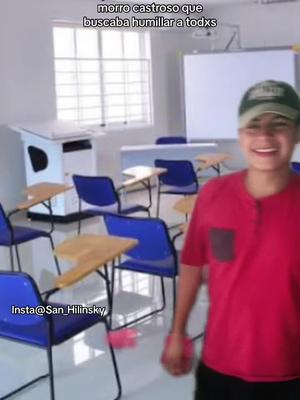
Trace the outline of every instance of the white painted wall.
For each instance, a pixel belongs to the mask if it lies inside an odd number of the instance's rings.
[[[239,24],[241,29],[241,40],[243,48],[289,46],[300,42],[300,27],[299,23],[300,11],[300,1],[265,5],[258,4],[232,5],[211,7],[207,6],[206,9],[211,17],[217,18],[219,23]],[[217,43],[219,49],[224,48],[225,35],[222,35]]]
[[[279,47],[286,46],[290,47],[296,44],[300,44],[300,26],[299,22],[300,12],[300,1],[292,2],[264,5],[254,4],[236,5],[227,5],[211,7],[206,7],[210,17],[218,18],[218,24],[236,24],[240,25],[241,42],[242,48],[260,48]],[[242,165],[242,156],[236,143],[227,143],[220,144],[223,149],[238,155],[235,161],[231,162],[232,166]],[[221,28],[220,31],[223,32],[215,42],[216,50],[223,50],[230,38],[229,31]],[[300,145],[298,145],[295,150],[293,160],[300,160]],[[300,70],[298,66],[298,89],[300,89]]]
[[[55,118],[55,106],[52,28],[52,19],[63,19],[81,21],[83,15],[99,17],[96,11],[97,0],[53,0],[49,1],[33,0],[1,0],[0,7],[0,133],[0,200],[7,209],[13,207],[20,198],[21,191],[25,184],[24,168],[21,143],[17,135],[7,129],[7,125],[20,121]],[[120,146],[125,145],[153,143],[157,136],[168,134],[181,134],[184,130],[184,122],[181,101],[179,53],[187,53],[210,50],[210,42],[191,39],[190,33],[177,32],[172,34],[156,30],[152,36],[153,90],[154,112],[155,117],[154,126],[146,129],[129,129],[111,132],[104,138],[99,140],[98,153],[98,161],[99,173],[108,174],[118,177],[119,153]],[[299,24],[300,2],[268,6],[246,5],[206,8],[206,15],[219,18],[219,22],[236,23],[241,25],[242,44],[246,47],[278,46],[295,44],[300,41],[300,29]],[[221,35],[216,44],[221,50],[227,42],[229,38],[228,32]]]
[[[0,114],[0,163],[1,167],[0,182],[0,199],[5,207],[13,208],[20,197],[21,191],[25,187],[24,164],[20,139],[17,135],[7,129],[7,125],[17,121],[55,117],[54,88],[53,72],[51,66],[52,49],[50,39],[50,18],[46,16],[49,11],[48,3],[29,0],[25,2],[5,0],[1,2],[0,9],[1,20],[0,27],[0,40],[1,68],[0,83],[1,87],[0,96],[1,109]]]
[[[83,15],[100,18],[96,11],[97,0],[52,0],[48,2],[37,0],[1,0],[0,7],[0,52],[1,56],[0,71],[0,163],[1,172],[0,177],[0,200],[6,208],[13,208],[20,198],[21,192],[25,185],[24,166],[21,144],[18,135],[8,130],[7,125],[20,121],[38,120],[55,118],[56,113],[55,104],[52,28],[52,19],[63,19],[80,22]],[[174,36],[156,31],[153,35],[152,39],[154,123],[152,127],[141,129],[128,129],[120,131],[110,131],[105,138],[99,139],[98,154],[98,161],[99,173],[111,175],[115,177],[119,176],[119,150],[122,145],[141,144],[153,143],[157,136],[169,134],[181,134],[184,128],[180,104],[180,96],[178,80],[178,61],[176,52],[184,49],[187,43],[184,35],[178,34]]]

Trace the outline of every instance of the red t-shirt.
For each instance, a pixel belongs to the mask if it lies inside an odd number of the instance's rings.
[[[236,173],[213,179],[204,186],[198,197],[189,226],[181,259],[182,264],[200,267],[209,263],[209,277],[208,281],[210,305],[202,355],[203,362],[209,367],[221,373],[238,377],[248,381],[283,381],[300,377],[300,176],[293,174],[288,184],[280,193],[259,199],[254,199],[247,191],[244,183],[246,171]]]

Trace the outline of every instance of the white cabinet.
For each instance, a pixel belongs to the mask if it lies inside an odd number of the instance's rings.
[[[42,182],[51,182],[73,184],[72,177],[73,174],[91,175],[97,175],[96,148],[96,143],[97,137],[104,134],[97,130],[87,129],[81,128],[78,124],[74,123],[59,121],[48,121],[39,123],[24,123],[10,128],[20,133],[23,143],[27,186]],[[76,193],[73,189],[55,197],[52,201],[53,211],[53,216],[64,217],[68,217],[78,212],[78,202]],[[30,215],[38,216],[40,214],[44,215],[48,214],[48,210],[41,204],[30,209]]]

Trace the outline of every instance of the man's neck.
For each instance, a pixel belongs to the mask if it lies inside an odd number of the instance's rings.
[[[287,165],[287,167],[281,170],[275,171],[260,171],[253,169],[249,168],[246,174],[245,183],[247,189],[250,194],[255,198],[260,198],[270,196],[280,192],[287,186],[292,175],[291,169]]]

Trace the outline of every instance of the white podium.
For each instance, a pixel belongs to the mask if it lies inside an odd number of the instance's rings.
[[[96,150],[96,139],[105,133],[94,129],[83,128],[77,123],[61,121],[45,121],[37,123],[24,123],[11,126],[11,129],[20,133],[23,144],[27,186],[42,182],[53,182],[73,185],[72,174],[93,175],[97,175]],[[52,199],[53,215],[55,219],[67,222],[75,219],[78,211],[78,199],[74,188]],[[35,219],[46,219],[50,212],[42,205],[38,205],[30,209],[29,216]]]

